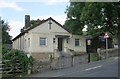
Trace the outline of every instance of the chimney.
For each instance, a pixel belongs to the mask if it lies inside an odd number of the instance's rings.
[[[25,15],[25,28],[26,30],[29,26],[30,28],[30,15]]]

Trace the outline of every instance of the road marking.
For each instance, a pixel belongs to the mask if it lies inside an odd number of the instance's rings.
[[[114,57],[114,59],[118,59],[118,57]]]
[[[83,71],[87,71],[98,68],[102,67],[102,65],[100,65],[95,67],[94,67],[83,70],[79,71],[77,71],[69,73],[62,74],[54,76],[54,77],[58,77],[66,75],[64,74],[68,75],[76,73]]]
[[[102,65],[98,66],[86,69],[83,71],[88,71],[94,69],[102,67]]]
[[[97,66],[83,70],[79,71],[77,71],[69,73],[62,74],[54,76],[55,77],[60,77],[66,75],[64,74],[68,75],[76,73],[83,71],[87,71],[98,68],[102,67],[102,65],[98,65],[100,66]]]

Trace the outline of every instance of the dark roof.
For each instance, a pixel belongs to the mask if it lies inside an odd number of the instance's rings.
[[[44,23],[49,20],[51,20],[64,29],[68,32],[70,33],[70,31],[62,25],[56,21],[52,18],[51,17],[43,21],[42,22],[42,23],[36,26],[31,27],[28,29],[22,32],[17,36],[13,39],[13,41],[20,37],[26,33],[30,30]]]
[[[101,33],[97,33],[93,36],[94,35],[86,35],[86,39],[95,39],[100,37],[104,37],[105,33],[106,32],[99,32]],[[112,38],[109,34],[109,38],[107,39],[112,39]]]

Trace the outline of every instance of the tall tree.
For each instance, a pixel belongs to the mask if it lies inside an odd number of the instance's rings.
[[[100,2],[102,3],[93,2],[79,3],[71,2],[69,7],[67,9],[67,14],[68,20],[66,20],[65,25],[68,25],[70,29],[71,28],[74,28],[70,30],[77,32],[79,32],[81,31],[77,29],[83,29],[85,24],[86,25],[88,26],[87,29],[87,33],[93,35],[97,34],[98,32],[98,34],[102,32],[109,32],[112,36],[116,36],[118,38],[119,46],[120,48],[120,2],[107,2],[109,3],[105,2],[106,3]],[[74,16],[75,20],[73,22],[72,20]],[[76,21],[79,20],[79,23]],[[77,24],[79,25],[76,25]]]
[[[118,44],[120,48],[120,2],[104,3],[97,3],[93,2],[95,3],[86,3],[80,18],[80,20],[84,22],[88,27],[87,29],[88,33],[93,35],[97,33],[104,32],[109,32],[112,36],[116,36],[118,39]]]
[[[9,27],[10,27],[7,22],[6,24],[4,20],[1,20],[1,26],[0,26],[2,29],[2,43],[5,44],[12,44],[12,39],[11,41],[12,37],[12,36],[9,35],[9,29],[10,31]]]
[[[68,6],[66,10],[67,16],[67,20],[65,22],[65,27],[69,29],[69,31],[70,31],[74,34],[83,34],[82,29],[83,31],[84,26],[82,22],[80,20],[80,16],[82,12],[82,10],[85,5],[85,3],[71,3],[69,7]]]

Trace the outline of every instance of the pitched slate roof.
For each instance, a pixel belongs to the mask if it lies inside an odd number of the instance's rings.
[[[71,33],[69,30],[59,23],[52,18],[51,17],[43,21],[42,22],[42,23],[36,26],[33,26],[22,32],[12,40],[15,41],[15,40],[23,35],[32,29],[48,21],[49,20],[51,20],[64,29],[68,32]]]

